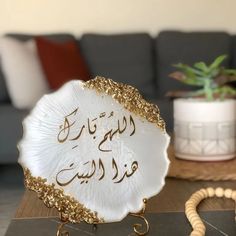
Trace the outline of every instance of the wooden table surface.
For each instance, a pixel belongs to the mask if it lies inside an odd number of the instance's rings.
[[[211,187],[219,187],[236,189],[236,181],[219,181],[215,182],[209,181],[194,181],[183,180],[172,178],[166,178],[166,184],[163,189],[159,194],[148,201],[147,212],[173,212],[184,211],[185,203],[191,195],[193,193],[198,190],[202,188]],[[58,216],[57,210],[53,209],[48,209],[37,197],[36,193],[26,190],[19,207],[16,213],[15,218],[26,218],[49,217]],[[235,208],[233,200],[212,198],[204,200],[199,206],[199,211],[231,210]]]

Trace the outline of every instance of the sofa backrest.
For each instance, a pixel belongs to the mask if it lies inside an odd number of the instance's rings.
[[[3,74],[1,70],[1,66],[0,69],[0,103],[2,102],[6,102],[10,101],[10,100],[6,86],[6,84]],[[1,59],[0,61],[0,66],[1,64]]]
[[[225,61],[225,65],[236,69],[236,36],[231,36],[223,32],[190,32],[190,33],[175,31],[162,31],[154,40],[147,33],[119,34],[113,35],[85,34],[78,41],[81,50],[87,62],[93,77],[99,75],[113,79],[117,81],[130,84],[138,88],[146,98],[160,97],[163,98],[166,93],[171,90],[178,90],[189,89],[189,86],[186,86],[168,77],[168,75],[176,69],[171,65],[180,62],[190,64],[202,60],[209,63],[217,56],[223,54],[227,54],[231,56],[229,60]],[[51,34],[41,35],[53,41],[62,42],[70,40],[75,40],[74,36],[70,34],[59,33],[57,34]],[[7,91],[5,81],[0,68],[0,102],[10,101]],[[25,41],[36,35],[16,34],[6,34],[9,36]]]
[[[176,70],[172,65],[181,62],[187,64],[192,64],[198,61],[205,61],[206,63],[210,63],[218,56],[222,54],[228,54],[230,57],[231,51],[231,37],[227,33],[221,32],[194,32],[188,33],[176,31],[162,31],[158,36],[155,41],[156,61],[156,73],[157,75],[156,80],[158,93],[158,97],[164,97],[167,92],[171,90],[185,90],[191,88],[191,87],[183,85],[183,84],[168,77],[170,73]],[[224,66],[229,66],[229,59],[224,62]]]
[[[71,40],[76,40],[74,36],[70,34],[63,33],[60,33],[56,34],[49,34],[39,35],[45,37],[53,41],[59,42],[63,42]],[[10,99],[7,90],[4,76],[0,67],[0,102],[6,102],[10,101]],[[37,35],[19,34],[10,34],[12,33],[5,35],[11,37],[12,37],[22,41],[26,41]]]
[[[232,35],[231,38],[231,61],[230,68],[232,68],[236,69],[236,35]],[[230,84],[233,85],[236,89],[236,81],[235,81]]]
[[[135,34],[106,35],[92,34],[84,34],[79,42],[81,47],[82,52],[87,62],[93,77],[98,75],[113,79],[118,82],[126,83],[134,86],[139,89],[144,96],[149,97],[154,95],[154,83],[155,75],[153,53],[154,53],[153,40],[148,34],[142,33]]]

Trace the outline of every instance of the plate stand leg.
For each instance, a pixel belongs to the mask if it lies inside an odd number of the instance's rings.
[[[56,236],[69,236],[69,232],[65,230],[64,231],[64,227],[68,222],[69,224],[69,220],[61,213],[60,214],[60,218],[61,222],[58,227],[57,230]]]
[[[147,203],[147,199],[143,199],[143,207],[141,211],[137,213],[132,213],[129,215],[142,219],[144,222],[144,224],[137,223],[133,225],[133,229],[136,234],[137,235],[141,236],[146,235],[149,231],[149,227],[150,229],[149,223],[145,217],[145,212]]]
[[[97,224],[93,224],[93,231],[97,231],[98,227],[98,225]]]
[[[61,213],[60,214],[60,218],[61,222],[58,227],[57,230],[56,236],[69,236],[69,232],[68,231],[64,229],[64,227],[68,222],[69,224],[69,222],[68,218]],[[92,227],[93,227],[93,231],[97,231],[98,226],[96,225],[98,224],[93,224]]]

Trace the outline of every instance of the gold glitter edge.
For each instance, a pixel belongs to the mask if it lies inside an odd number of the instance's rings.
[[[62,190],[55,188],[55,184],[46,184],[47,180],[40,177],[33,177],[28,169],[24,169],[25,183],[26,188],[33,191],[37,193],[39,199],[43,201],[45,205],[49,208],[56,208],[69,222],[74,223],[79,223],[83,221],[87,223],[92,224],[104,223],[103,219],[98,217],[97,212],[93,212],[74,199],[74,198],[64,194]]]
[[[124,106],[124,108],[133,113],[143,118],[152,123],[155,123],[162,131],[166,132],[164,120],[161,118],[159,109],[157,105],[147,102],[141,95],[137,89],[130,85],[125,84],[116,82],[111,79],[109,79],[102,77],[98,76],[93,79],[89,80],[84,83],[84,88],[95,89],[99,93],[104,93],[109,95],[119,103]]]

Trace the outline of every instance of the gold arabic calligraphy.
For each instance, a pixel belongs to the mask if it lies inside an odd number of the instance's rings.
[[[76,125],[79,120],[77,117],[79,109],[78,107],[69,114],[64,117],[63,124],[59,128],[59,132],[57,136],[57,141],[62,144],[67,141],[78,141],[81,137],[87,130],[87,134],[93,136],[93,139],[96,139],[96,133],[98,129],[98,120],[101,119],[108,118],[106,119],[114,118],[114,112],[112,111],[107,114],[106,112],[102,112],[96,117],[92,119],[88,118],[86,122],[78,129]],[[59,186],[66,186],[72,183],[76,179],[80,181],[80,184],[87,184],[92,177],[94,177],[100,181],[104,179],[106,173],[104,164],[100,158],[96,161],[94,160],[85,162],[81,165],[85,169],[89,167],[89,170],[78,171],[78,166],[76,167],[75,163],[71,163],[69,167],[60,170],[56,175],[56,181]],[[99,151],[104,152],[111,152],[111,149],[106,148],[106,141],[112,141],[116,135],[123,134],[126,130],[126,134],[130,130],[129,136],[134,136],[136,129],[135,123],[133,118],[130,114],[128,119],[124,116],[120,119],[117,120],[117,124],[116,128],[111,128],[103,134],[101,139],[97,147]],[[122,164],[122,167],[118,166],[114,158],[112,158],[111,166],[114,173],[112,179],[113,183],[117,184],[122,182],[125,178],[129,178],[135,173],[138,168],[138,161],[133,161],[130,165],[130,171],[127,164]],[[125,172],[122,174],[119,173],[121,168],[125,168]],[[78,145],[76,145],[71,148],[74,149],[78,147]]]
[[[77,107],[75,110],[68,115],[64,117],[64,120],[62,125],[60,125],[60,129],[58,135],[57,134],[57,139],[59,143],[63,143],[66,141],[74,141],[79,140],[86,128],[87,128],[89,135],[93,135],[93,139],[97,138],[96,137],[95,134],[97,130],[97,125],[96,121],[101,118],[106,117],[106,113],[104,112],[100,113],[99,118],[97,117],[93,119],[91,119],[87,118],[87,125],[83,124],[77,134],[73,137],[72,138],[70,134],[71,130],[76,123],[77,120],[72,118],[76,118],[77,113],[79,109]],[[126,116],[123,116],[122,120],[117,119],[117,128],[113,129],[113,128],[106,132],[103,136],[101,141],[99,142],[98,147],[99,151],[104,152],[109,152],[113,151],[110,149],[106,149],[104,146],[107,141],[112,141],[115,135],[124,133],[129,125],[132,129],[131,133],[130,131],[130,136],[134,136],[136,128],[134,120],[132,116],[130,114],[128,122]],[[110,118],[114,116],[114,112],[112,110],[107,118]],[[77,147],[79,145],[74,145],[73,149]]]
[[[101,172],[97,175],[96,176],[100,182],[105,176],[105,168],[103,163],[101,159],[99,157],[98,164],[98,168],[95,161],[93,160],[92,162],[88,161],[82,164],[85,165],[83,166],[90,164],[91,170],[86,173],[81,173],[77,172],[71,177],[67,180],[60,180],[60,176],[64,173],[74,171],[76,168],[74,164],[73,162],[68,168],[63,169],[57,173],[56,177],[56,181],[58,185],[63,187],[68,185],[74,181],[76,179],[81,181],[80,184],[87,184],[90,179],[94,176],[97,170]],[[119,169],[116,162],[114,158],[112,160],[112,168],[114,172],[112,179],[114,184],[121,183],[124,179],[125,177],[129,178],[130,177],[135,173],[138,168],[138,163],[139,162],[135,161],[132,162],[130,170],[126,170],[123,175],[121,175],[118,179],[119,173]],[[127,169],[127,163],[123,166]]]

